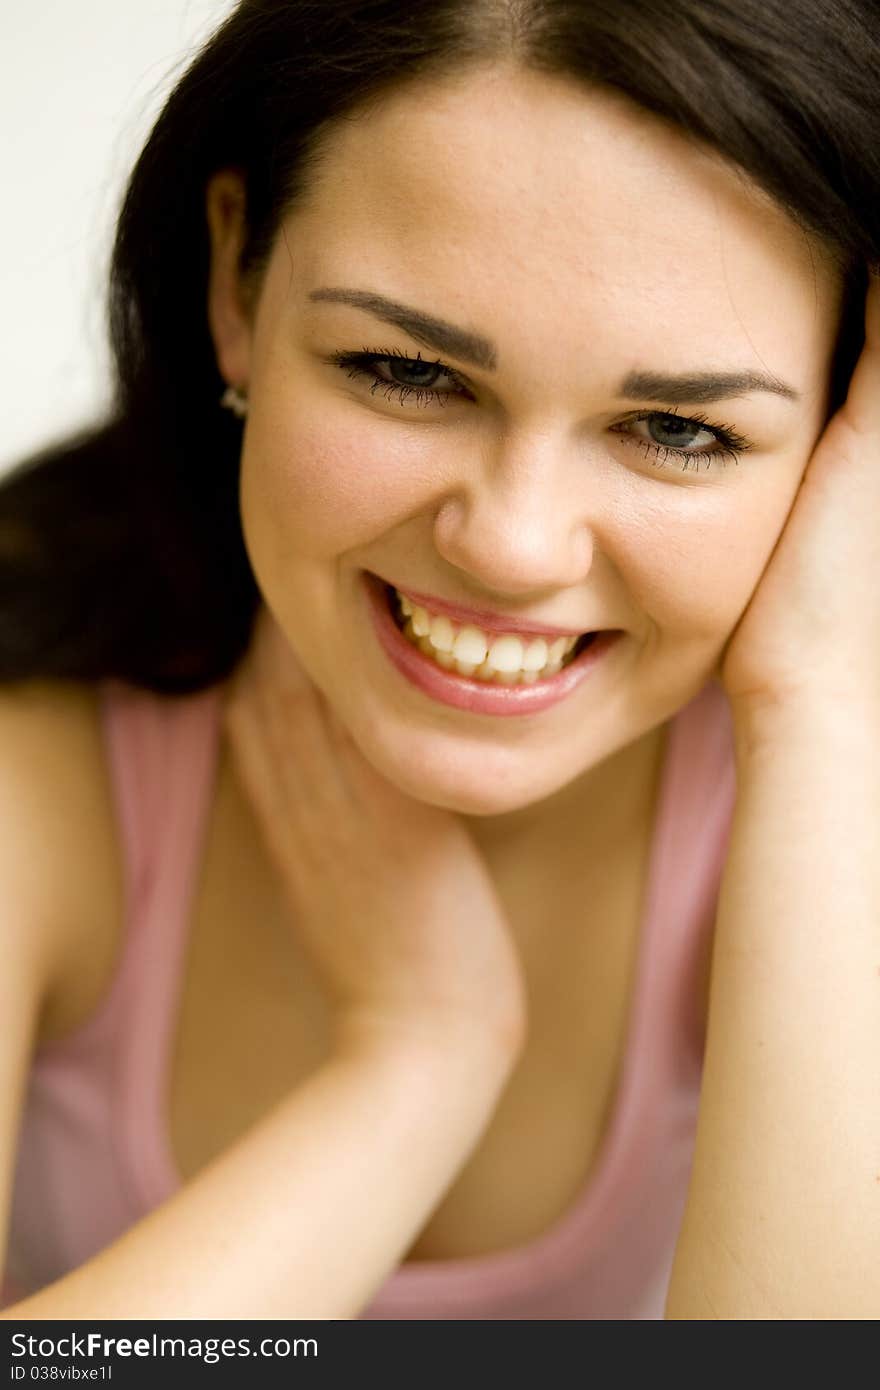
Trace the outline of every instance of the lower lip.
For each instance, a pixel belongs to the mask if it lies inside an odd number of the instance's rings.
[[[370,612],[379,642],[393,664],[408,681],[433,699],[467,712],[505,716],[537,713],[565,699],[589,677],[621,634],[617,630],[600,632],[575,660],[554,675],[529,685],[505,686],[466,677],[440,667],[407,639],[397,626],[391,614],[383,581],[364,571],[363,576]]]

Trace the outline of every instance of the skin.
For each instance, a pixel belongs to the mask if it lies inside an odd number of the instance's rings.
[[[840,283],[818,247],[739,172],[621,97],[542,75],[497,68],[401,93],[333,134],[308,200],[286,218],[256,295],[235,275],[245,205],[241,183],[231,171],[214,176],[206,196],[212,247],[209,318],[221,373],[250,397],[241,464],[241,506],[246,545],[264,599],[299,661],[371,764],[406,795],[462,814],[481,846],[520,844],[573,812],[611,841],[637,812],[667,721],[710,680],[776,546],[827,414],[827,382],[840,311]],[[363,614],[359,575],[362,568],[422,591],[576,629],[619,628],[625,633],[612,657],[567,700],[532,717],[492,719],[431,702],[390,668]],[[663,433],[663,401],[621,399],[618,385],[635,368],[657,371],[754,369],[775,374],[801,395],[798,401],[759,391],[714,403],[679,403],[676,412],[733,428],[754,446],[738,460],[689,463],[650,447],[655,441],[711,451],[721,446],[699,425],[677,440]],[[308,300],[309,291],[328,285],[372,290],[489,337],[499,349],[495,372],[470,366],[355,307]],[[333,352],[367,347],[445,362],[464,380],[466,394],[426,405],[390,398],[324,360]],[[657,412],[652,421],[620,423],[637,410]],[[439,374],[436,387],[456,391],[456,383]]]

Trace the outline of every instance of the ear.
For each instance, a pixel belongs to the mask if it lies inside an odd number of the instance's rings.
[[[239,260],[246,233],[246,193],[243,178],[233,170],[224,170],[212,176],[206,188],[206,212],[210,236],[210,266],[208,286],[208,319],[219,371],[228,384],[246,390],[250,377],[252,322],[248,295],[239,270]]]

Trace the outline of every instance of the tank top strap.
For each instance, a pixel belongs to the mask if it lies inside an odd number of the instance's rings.
[[[124,846],[129,897],[124,953],[114,986],[115,1036],[118,1052],[116,1099],[126,1166],[138,1205],[150,1209],[166,1186],[165,1153],[152,1117],[164,1113],[166,1098],[160,1092],[168,1071],[168,1059],[188,940],[192,901],[216,774],[222,684],[185,696],[162,696],[115,682],[104,684],[104,727]]]
[[[222,685],[181,697],[161,696],[113,677],[98,682],[99,714],[122,862],[124,901],[120,948],[112,978],[99,1004],[87,1020],[68,1035],[40,1047],[41,1056],[55,1060],[107,1049],[125,1051],[125,1039],[133,1034],[135,1014],[156,1008],[169,985],[169,960],[177,961],[186,927],[185,915],[167,908],[176,883],[190,874],[210,796],[216,755],[218,714]]]
[[[127,936],[138,915],[133,909],[146,898],[156,867],[158,846],[154,828],[162,823],[161,809],[169,791],[164,778],[169,721],[164,713],[162,697],[117,679],[105,679],[99,685],[101,720],[122,855],[126,896],[125,926]]]

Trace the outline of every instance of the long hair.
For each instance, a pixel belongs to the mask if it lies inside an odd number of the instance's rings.
[[[829,252],[846,287],[832,371],[830,415],[841,403],[862,344],[867,265],[880,260],[880,37],[875,0],[430,0],[243,0],[197,54],[168,99],[129,178],[114,240],[107,305],[114,369],[114,403],[107,419],[22,461],[0,481],[0,682],[42,677],[94,680],[113,676],[164,694],[195,691],[227,677],[245,651],[260,596],[243,542],[237,501],[241,423],[217,405],[223,388],[205,313],[210,245],[204,205],[206,183],[215,171],[232,166],[243,174],[247,196],[247,238],[239,269],[258,288],[282,219],[304,194],[336,124],[406,84],[438,79],[495,61],[577,80],[586,88],[610,87],[719,153],[748,176]]]

